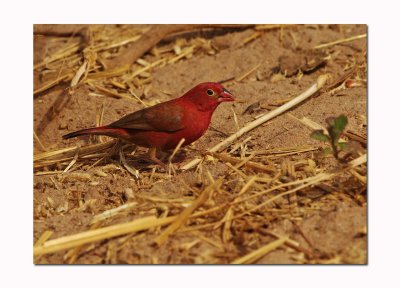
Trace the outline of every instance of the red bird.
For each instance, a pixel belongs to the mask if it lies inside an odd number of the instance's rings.
[[[183,147],[197,140],[205,133],[209,126],[213,112],[221,102],[230,101],[234,101],[233,95],[219,83],[207,82],[199,84],[187,92],[181,97],[146,108],[127,115],[119,120],[105,126],[81,130],[64,135],[63,138],[66,139],[86,134],[103,135],[117,138],[145,147],[149,147],[149,156],[151,160],[159,164],[163,164],[156,156],[156,149],[166,150],[175,148],[183,137],[185,140]]]

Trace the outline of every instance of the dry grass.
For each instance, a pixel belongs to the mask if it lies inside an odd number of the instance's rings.
[[[210,223],[204,224],[197,226],[192,224],[191,231],[196,230],[200,230],[210,227],[217,227],[223,224],[228,227],[233,219],[241,218],[247,215],[252,216],[256,212],[261,210],[280,198],[333,178],[333,177],[345,172],[350,169],[366,164],[366,156],[365,154],[353,160],[345,169],[328,173],[321,173],[311,177],[273,186],[273,187],[257,193],[243,197],[253,183],[266,184],[262,179],[258,179],[254,174],[250,179],[242,188],[240,192],[233,196],[233,199],[228,199],[216,206],[210,209],[201,211],[193,214],[194,210],[198,208],[208,200],[210,202],[210,195],[213,190],[221,191],[222,180],[228,180],[223,177],[205,187],[198,198],[188,207],[182,211],[179,215],[162,218],[158,218],[151,216],[138,219],[131,222],[119,224],[87,231],[73,235],[51,240],[45,242],[43,237],[36,242],[34,249],[34,255],[38,256],[63,250],[78,247],[82,245],[130,233],[146,230],[171,223],[171,225],[153,240],[159,245],[162,245],[167,239],[171,235],[179,229],[190,218],[203,217],[223,210],[225,216]],[[232,262],[236,264],[253,262],[270,251],[277,248],[288,240],[286,236],[276,241],[261,248],[253,253],[251,253]],[[92,221],[93,224],[114,216],[125,210],[136,206],[136,203],[128,203],[95,216]],[[284,188],[296,186],[296,188],[290,189],[265,200],[260,204],[256,205],[252,204],[254,199],[262,199],[266,195]],[[236,207],[234,217],[232,211],[230,207]],[[52,234],[47,233],[46,239]],[[279,181],[270,181],[272,182],[279,183]],[[229,239],[226,235],[222,237]],[[360,181],[365,185],[365,181]]]

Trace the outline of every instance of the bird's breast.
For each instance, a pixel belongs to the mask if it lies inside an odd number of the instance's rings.
[[[180,141],[183,137],[185,139],[184,146],[188,145],[200,138],[207,130],[210,124],[211,116],[206,113],[202,113],[197,111],[192,112],[187,114],[184,120],[183,120],[185,124],[185,128],[181,130],[176,132],[176,134],[171,137],[169,143],[165,146],[168,146],[168,149],[172,149],[176,147],[176,146]]]

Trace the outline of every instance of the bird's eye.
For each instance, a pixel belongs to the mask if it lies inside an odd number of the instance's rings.
[[[214,91],[210,89],[209,90],[208,88],[207,93],[209,96],[213,96],[214,95]]]

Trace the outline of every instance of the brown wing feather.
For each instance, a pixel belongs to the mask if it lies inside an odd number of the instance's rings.
[[[151,107],[143,109],[127,115],[119,120],[112,123],[107,127],[131,129],[163,131],[166,132],[172,132],[180,130],[184,128],[183,119],[184,109],[180,106],[175,104],[171,101],[169,102],[162,103]]]

